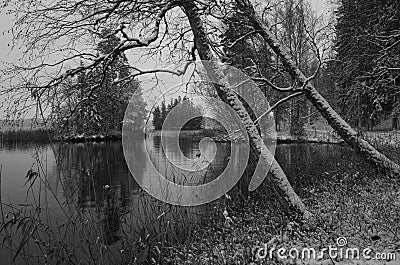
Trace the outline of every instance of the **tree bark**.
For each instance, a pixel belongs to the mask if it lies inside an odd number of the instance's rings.
[[[295,192],[282,169],[264,143],[256,127],[249,114],[242,103],[237,96],[236,93],[227,86],[222,86],[214,84],[213,85],[221,99],[235,110],[240,120],[245,127],[249,136],[250,144],[257,150],[258,154],[270,164],[271,164],[270,172],[272,181],[282,193],[284,198],[296,211],[302,215],[305,220],[312,216],[303,202]],[[221,73],[217,64],[217,60],[213,54],[199,13],[197,7],[193,1],[183,0],[180,5],[187,15],[194,36],[195,44],[201,60],[210,62],[210,65],[204,65],[207,73],[211,80],[221,80],[223,84],[228,84],[223,74]]]
[[[299,81],[300,85],[305,84],[304,91],[307,98],[319,111],[331,126],[342,138],[342,139],[359,153],[369,162],[380,171],[393,177],[400,177],[400,166],[381,153],[365,140],[359,137],[357,133],[347,122],[343,120],[341,116],[337,114],[331,106],[307,79],[303,72],[297,67],[294,61],[284,47],[282,47],[278,41],[270,31],[268,27],[259,19],[250,3],[245,0],[236,0],[240,3],[250,22],[256,31],[259,31],[264,40],[268,43],[271,48],[280,58],[285,67],[288,71],[292,78]]]

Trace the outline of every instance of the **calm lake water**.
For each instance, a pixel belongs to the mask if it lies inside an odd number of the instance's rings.
[[[49,222],[51,227],[73,220],[85,220],[94,226],[93,236],[100,235],[105,245],[119,244],[119,239],[128,227],[139,235],[145,231],[160,234],[167,229],[173,227],[178,231],[180,226],[186,223],[179,218],[190,218],[190,222],[194,224],[200,221],[202,215],[206,215],[216,207],[216,203],[193,208],[179,207],[164,204],[148,196],[139,186],[129,172],[124,156],[122,144],[119,142],[91,143],[44,145],[3,144],[0,148],[0,162],[2,166],[1,189],[4,217],[11,219],[13,208],[23,208],[27,211],[36,211],[40,207],[40,216]],[[276,157],[292,184],[301,196],[308,196],[307,190],[323,184],[329,178],[323,173],[347,169],[343,164],[350,164],[354,156],[350,149],[337,145],[303,144],[291,144],[287,145],[278,145],[276,149]],[[151,150],[154,162],[167,172],[166,155],[173,163],[186,167],[195,167],[194,162],[201,152],[207,156],[207,152],[216,156],[212,163],[212,170],[203,170],[197,174],[190,173],[185,175],[181,172],[174,172],[174,180],[180,182],[182,178],[209,181],[223,171],[230,156],[230,144],[220,143],[208,146],[195,141],[181,143],[180,150],[168,145],[162,150],[159,137],[147,137],[144,142],[136,143],[138,151]],[[141,178],[150,178],[154,173],[153,168],[144,164],[136,173]],[[27,173],[30,169],[39,172],[39,176],[33,176],[30,182],[27,178]],[[6,255],[6,249],[1,249],[0,255]],[[189,159],[182,159],[181,152]]]

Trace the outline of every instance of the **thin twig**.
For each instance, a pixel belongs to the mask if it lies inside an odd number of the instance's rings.
[[[301,91],[290,95],[280,100],[271,107],[265,112],[257,118],[254,122],[254,123],[258,123],[261,119],[261,118],[270,113],[277,107],[281,104],[288,101],[293,98],[303,95],[304,93],[305,92]]]

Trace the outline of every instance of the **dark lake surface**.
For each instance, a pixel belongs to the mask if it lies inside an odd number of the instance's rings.
[[[87,237],[101,237],[105,245],[118,245],[121,238],[128,228],[139,235],[146,230],[158,235],[170,227],[175,227],[178,232],[181,225],[187,223],[179,219],[190,219],[190,223],[195,224],[201,216],[215,209],[215,203],[193,208],[173,206],[162,203],[146,194],[136,182],[129,171],[124,157],[122,144],[118,142],[107,142],[105,143],[57,143],[53,145],[11,144],[0,145],[0,162],[2,166],[1,183],[1,198],[3,205],[3,218],[10,218],[18,209],[25,208],[25,213],[40,210],[39,216],[52,227],[75,220],[93,225],[93,233]],[[339,172],[347,169],[342,164],[351,164],[355,155],[349,148],[338,145],[310,144],[289,144],[276,146],[276,157],[292,184],[301,196],[307,196],[307,190],[322,186],[328,178],[326,172]],[[151,150],[153,159],[163,170],[168,171],[165,160],[167,156],[173,163],[187,167],[197,167],[196,160],[200,152],[205,156],[215,154],[212,172],[205,170],[190,176],[174,173],[179,178],[197,178],[195,182],[203,178],[213,179],[224,169],[230,156],[230,144],[222,143],[199,145],[199,141],[185,141],[178,150],[173,146],[160,147],[160,137],[149,137],[143,142],[137,143],[138,150]],[[149,165],[145,165],[137,172],[143,179],[151,177],[154,173]],[[27,173],[30,169],[40,173],[28,181]],[[357,166],[356,170],[368,170],[367,167]],[[1,248],[0,255],[6,255],[7,251]],[[182,159],[181,152],[189,159]]]

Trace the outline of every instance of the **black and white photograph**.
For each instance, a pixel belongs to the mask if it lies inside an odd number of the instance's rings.
[[[34,0],[0,0],[0,265],[143,265],[206,265],[400,265],[400,2],[395,0]]]

